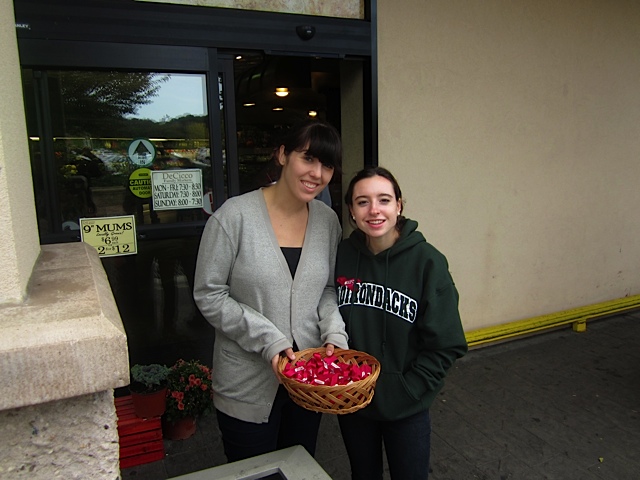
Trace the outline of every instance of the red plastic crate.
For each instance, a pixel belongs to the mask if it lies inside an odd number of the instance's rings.
[[[131,396],[115,398],[116,411],[118,418],[118,428],[120,448],[120,468],[127,468],[163,459],[165,455],[160,416],[145,419],[135,416]]]

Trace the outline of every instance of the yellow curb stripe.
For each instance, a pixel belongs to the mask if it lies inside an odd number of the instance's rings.
[[[562,311],[550,314],[535,317],[471,331],[465,334],[469,347],[505,340],[518,336],[526,335],[561,326],[572,324],[574,331],[581,332],[586,330],[586,321],[612,315],[640,308],[640,295],[637,295]]]

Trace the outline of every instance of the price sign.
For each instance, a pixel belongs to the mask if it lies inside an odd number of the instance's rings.
[[[134,215],[129,216],[108,217],[96,218],[81,218],[80,222],[81,240],[96,248],[100,257],[129,255],[137,253],[137,244]]]
[[[153,198],[153,209],[157,211],[162,210],[168,210],[198,208],[203,208],[203,196],[202,171],[198,169],[183,169],[179,170],[167,170],[151,171],[152,194]]]

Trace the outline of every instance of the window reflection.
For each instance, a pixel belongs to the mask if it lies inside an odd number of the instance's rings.
[[[136,189],[133,185],[145,181],[145,170],[169,170],[195,168],[202,169],[203,192],[212,192],[212,177],[208,118],[206,106],[206,77],[201,74],[183,74],[127,72],[49,71],[38,74],[40,88],[44,80],[49,98],[53,152],[53,159],[41,158],[40,127],[29,131],[34,167],[40,162],[54,162],[51,166],[34,168],[34,182],[47,183],[38,173],[50,170],[56,180],[49,181],[50,198],[57,198],[57,209],[40,208],[39,218],[52,226],[51,231],[78,230],[79,218],[133,214],[139,224],[168,223],[203,220],[211,209],[198,208],[154,211],[150,190]],[[133,161],[129,150],[136,139],[144,139],[152,144],[147,161]],[[36,189],[37,205],[46,204],[45,191]],[[37,111],[27,108],[27,116],[35,116]],[[28,125],[37,125],[36,121],[28,121]],[[31,73],[26,70],[25,79]]]

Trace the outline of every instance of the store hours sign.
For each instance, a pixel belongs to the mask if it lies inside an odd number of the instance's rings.
[[[136,254],[137,252],[137,241],[134,215],[128,216],[105,217],[93,218],[81,218],[80,222],[81,240],[90,245],[96,249],[100,257],[118,256]]]
[[[198,169],[183,169],[179,170],[166,170],[152,171],[151,176],[153,204],[153,209],[157,211],[162,210],[168,210],[198,208],[203,208],[203,196],[202,171]]]

